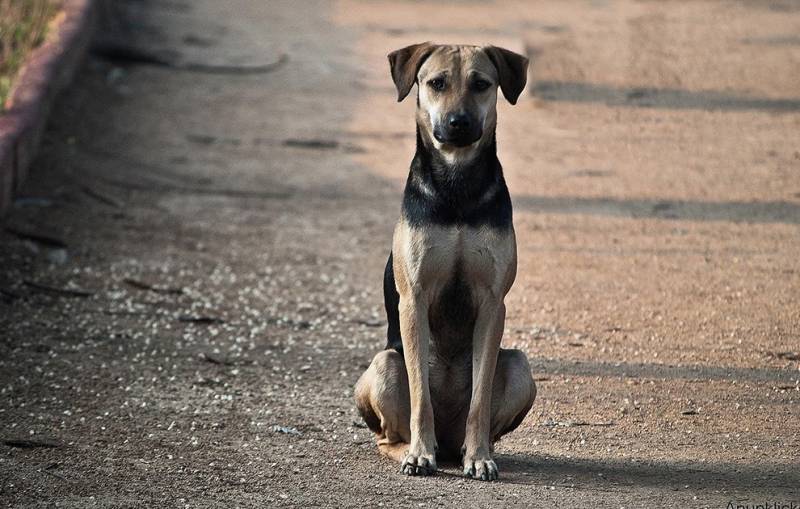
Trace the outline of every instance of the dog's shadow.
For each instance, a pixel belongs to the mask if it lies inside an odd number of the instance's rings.
[[[567,458],[542,455],[512,454],[497,454],[496,458],[500,471],[500,479],[495,482],[523,485],[549,486],[602,491],[607,490],[620,491],[632,486],[672,489],[677,490],[689,487],[701,489],[712,486],[716,489],[732,491],[748,487],[757,487],[773,493],[796,495],[800,492],[800,464],[785,465],[722,463],[681,461],[607,460],[583,458]],[[461,477],[459,464],[449,462],[444,464],[440,474],[449,477]]]

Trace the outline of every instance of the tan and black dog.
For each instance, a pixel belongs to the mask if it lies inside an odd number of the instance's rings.
[[[384,275],[385,304],[388,320],[388,342],[385,350],[377,354],[355,387],[356,405],[369,428],[376,433],[380,452],[402,463],[401,471],[409,475],[427,475],[436,471],[436,456],[455,458],[461,453],[465,476],[492,481],[499,476],[493,457],[493,443],[519,425],[533,404],[536,390],[526,356],[519,350],[500,349],[505,317],[504,299],[516,276],[516,246],[510,197],[496,153],[495,130],[498,86],[513,105],[526,85],[528,59],[502,48],[422,43],[389,53],[390,70],[401,102],[417,82],[417,146],[404,192],[401,217],[394,232],[393,244]]]

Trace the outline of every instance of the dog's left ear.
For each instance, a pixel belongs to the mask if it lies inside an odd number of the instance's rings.
[[[501,48],[493,46],[489,46],[485,48],[485,52],[497,69],[499,77],[500,87],[505,97],[512,105],[516,103],[519,96],[523,91],[525,87],[527,79],[528,58],[514,52]]]
[[[398,102],[402,101],[408,94],[416,81],[416,75],[424,61],[431,53],[436,46],[430,42],[427,42],[419,44],[413,45],[391,52],[388,56],[392,78],[396,86],[398,94]]]

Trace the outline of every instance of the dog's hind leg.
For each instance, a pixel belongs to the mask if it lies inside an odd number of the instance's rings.
[[[496,441],[503,435],[512,431],[519,426],[533,405],[536,395],[536,388],[527,358],[522,351],[514,349],[500,349],[493,384],[491,428],[492,442]]]
[[[407,451],[410,438],[410,406],[408,382],[404,360],[400,353],[390,349],[378,353],[368,368],[356,384],[355,391],[356,406],[367,425],[375,434],[380,453],[396,461],[402,462]]]
[[[407,442],[399,442],[389,443],[387,439],[379,439],[378,444],[379,452],[394,461],[401,463],[405,458],[407,454],[409,445]]]

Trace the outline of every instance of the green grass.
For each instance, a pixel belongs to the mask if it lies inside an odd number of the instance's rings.
[[[49,23],[58,10],[59,0],[0,0],[0,111],[4,110],[4,104],[13,84],[14,79],[29,52],[44,41]]]

